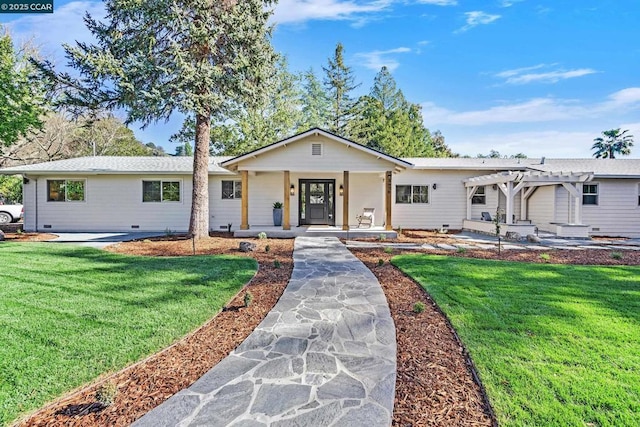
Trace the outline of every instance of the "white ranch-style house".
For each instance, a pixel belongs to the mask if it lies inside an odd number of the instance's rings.
[[[538,229],[566,237],[611,236],[640,237],[640,159],[548,159],[396,158],[316,128],[236,157],[211,157],[209,169],[210,229],[216,231],[231,229],[240,233],[255,233],[264,229],[273,230],[272,207],[274,202],[283,202],[283,220],[277,231],[302,231],[306,227],[323,227],[335,230],[357,229],[357,217],[366,209],[374,209],[372,230],[413,229],[465,229],[493,233],[496,226],[489,220],[500,208],[501,233],[516,232],[524,236]],[[84,157],[3,169],[1,174],[21,174],[24,179],[24,230],[45,232],[84,231],[104,232],[161,231],[185,232],[188,228],[192,191],[192,159],[188,157]]]

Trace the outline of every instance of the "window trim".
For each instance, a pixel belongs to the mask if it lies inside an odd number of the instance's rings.
[[[242,181],[240,180],[221,180],[221,199],[224,200],[241,200],[242,198]],[[224,192],[223,187],[225,182],[229,182],[233,183],[232,197],[224,197]],[[240,197],[236,197],[236,195],[239,191]]]
[[[142,187],[141,200],[143,204],[150,203],[182,203],[183,199],[182,197],[183,193],[183,184],[181,179],[144,179],[141,181]],[[146,182],[156,182],[160,183],[160,200],[144,200],[145,191],[144,187]],[[164,183],[178,183],[178,200],[165,200],[164,195]]]
[[[482,185],[483,186],[478,186],[472,195],[471,200],[471,204],[474,205],[486,205],[487,196],[486,191],[486,186]],[[481,189],[482,189],[482,193],[480,194],[477,192]]]
[[[396,184],[395,193],[395,204],[407,204],[426,205],[430,204],[431,198],[431,192],[429,184],[419,184],[415,185],[411,184]],[[426,189],[426,194],[427,202],[414,202],[414,198],[416,195],[420,195],[420,193],[415,194],[415,188],[422,188]],[[410,190],[408,201],[399,201],[398,196],[398,187],[409,187],[409,192]]]
[[[57,179],[46,179],[46,199],[47,203],[86,203],[87,197],[87,179],[85,178],[78,179],[70,178],[61,178]],[[73,200],[68,198],[68,194],[66,190],[66,186],[68,182],[83,182],[83,198],[80,200]],[[50,197],[50,183],[54,181],[62,181],[64,186],[64,200],[52,200]]]
[[[598,206],[599,204],[599,184],[597,183],[585,183],[584,185],[583,183],[582,194],[582,205],[585,206]],[[585,197],[594,197],[596,202],[592,203],[591,202],[587,203],[586,203]],[[595,192],[588,192],[590,193],[585,192],[585,187],[595,187]]]

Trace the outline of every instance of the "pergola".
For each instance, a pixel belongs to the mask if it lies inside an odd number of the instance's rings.
[[[467,190],[467,220],[471,220],[472,204],[472,198],[479,186],[496,185],[506,197],[505,217],[506,224],[513,224],[515,197],[521,191],[520,201],[521,205],[520,220],[527,220],[527,201],[539,186],[562,185],[574,199],[573,224],[582,224],[582,184],[593,180],[593,172],[554,172],[532,171],[509,171],[469,178],[463,181]]]

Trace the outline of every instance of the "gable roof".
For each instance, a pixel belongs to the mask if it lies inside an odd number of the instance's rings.
[[[269,152],[273,150],[296,142],[310,136],[319,135],[339,143],[343,144],[348,147],[354,148],[377,158],[386,160],[401,168],[410,168],[414,165],[405,160],[391,156],[358,143],[316,127],[309,130],[246,153],[224,161],[220,165],[223,167],[231,169],[236,165],[244,160]]]
[[[0,173],[7,174],[30,174],[34,175],[50,173],[57,173],[92,175],[107,174],[155,174],[160,175],[191,174],[193,169],[193,157],[151,156],[142,157],[96,156],[94,157],[80,157],[28,165],[11,167],[4,169],[0,169]],[[219,163],[229,157],[212,157],[209,161],[209,174],[232,174],[227,170],[220,167]]]

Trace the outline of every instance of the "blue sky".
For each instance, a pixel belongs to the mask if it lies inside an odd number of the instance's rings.
[[[398,84],[410,101],[422,105],[425,124],[430,130],[441,130],[451,148],[457,153],[474,155],[494,149],[508,155],[522,152],[531,157],[590,157],[592,141],[601,131],[619,127],[630,130],[637,142],[631,157],[640,158],[640,6],[636,0],[490,0],[486,1],[444,0],[280,0],[272,17],[276,25],[273,42],[276,49],[287,56],[291,71],[302,71],[312,67],[319,74],[339,41],[344,44],[346,61],[353,69],[360,86],[358,95],[369,91],[375,75],[384,64],[391,69]],[[0,22],[8,24],[15,39],[32,39],[44,54],[64,64],[60,43],[91,39],[81,19],[86,10],[97,16],[104,15],[100,1],[72,1],[56,0],[54,15],[0,15]],[[138,137],[145,142],[153,142],[173,153],[174,147],[167,138],[178,129],[181,121],[177,118],[166,124],[153,125],[143,131],[132,125]]]

